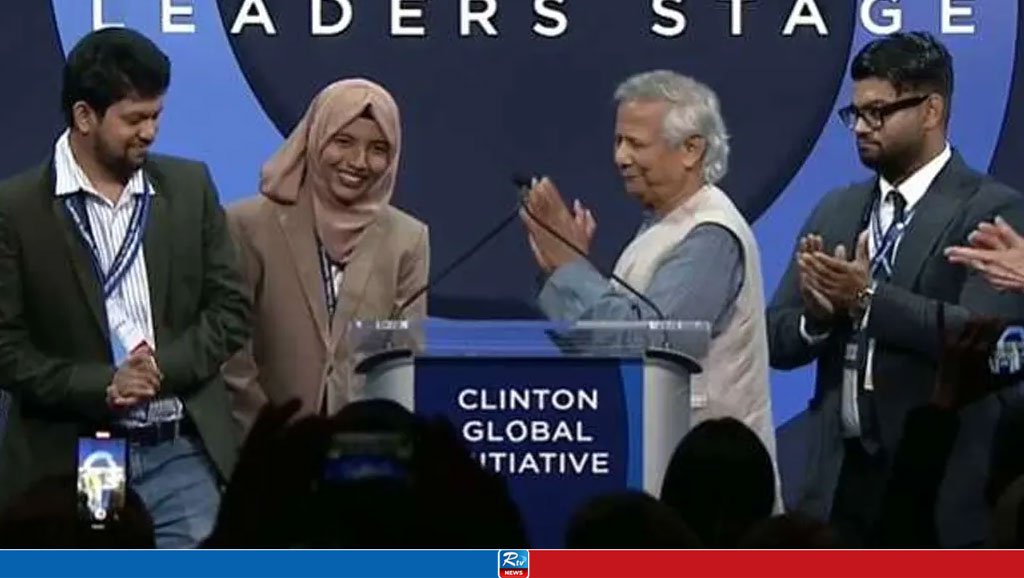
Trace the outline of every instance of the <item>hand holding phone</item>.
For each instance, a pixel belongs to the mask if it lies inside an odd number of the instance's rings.
[[[77,455],[77,489],[80,519],[94,529],[104,529],[108,523],[117,521],[123,511],[127,488],[127,443],[125,439],[112,437],[108,432],[98,432],[93,436],[79,437]]]
[[[936,322],[940,347],[938,369],[931,403],[943,408],[958,410],[995,392],[1020,378],[1020,341],[1013,336],[1021,333],[1020,329],[1009,325],[1007,321],[995,318],[971,318],[959,331],[947,330],[944,304],[938,304],[936,311]]]
[[[336,483],[374,479],[406,480],[408,475],[408,466],[412,456],[412,444],[404,435],[394,433],[362,432],[337,432],[332,437],[325,463],[323,477],[324,481]]]

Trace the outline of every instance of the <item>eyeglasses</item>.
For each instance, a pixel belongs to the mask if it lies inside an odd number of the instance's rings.
[[[930,95],[918,95],[886,104],[859,108],[854,105],[850,105],[839,110],[838,115],[841,120],[849,129],[854,130],[857,124],[858,119],[863,119],[866,125],[872,130],[877,130],[883,127],[886,119],[894,113],[917,106],[927,100]]]

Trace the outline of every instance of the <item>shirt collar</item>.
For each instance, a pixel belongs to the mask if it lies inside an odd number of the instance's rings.
[[[56,142],[54,152],[54,166],[56,179],[55,190],[55,195],[60,197],[84,191],[90,194],[103,198],[91,183],[79,164],[75,159],[69,143],[69,131],[65,130]],[[134,195],[140,195],[148,191],[150,195],[155,194],[151,186],[147,187],[147,182],[143,170],[139,169],[132,175],[125,188],[125,192]]]
[[[935,179],[951,158],[952,154],[948,141],[943,151],[915,172],[896,188],[883,177],[879,177],[879,186],[882,202],[886,203],[886,197],[893,189],[898,189],[906,201],[906,211],[911,210],[926,193]]]

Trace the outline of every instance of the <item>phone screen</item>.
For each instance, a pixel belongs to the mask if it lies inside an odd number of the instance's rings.
[[[1024,326],[1018,325],[1009,325],[1003,331],[995,345],[989,360],[989,368],[992,374],[1005,378],[1018,376],[1022,371],[1022,362],[1024,362]]]
[[[127,444],[125,439],[112,437],[104,432],[99,432],[94,436],[80,436],[78,443],[77,491],[80,517],[94,528],[102,528],[109,522],[117,520],[124,505],[127,486]]]
[[[404,480],[408,474],[408,463],[412,454],[412,446],[404,436],[398,434],[342,432],[332,436],[325,463],[323,475],[325,482],[342,482],[384,478]]]

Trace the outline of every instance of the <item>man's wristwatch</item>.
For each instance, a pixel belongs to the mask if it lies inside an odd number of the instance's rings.
[[[875,292],[875,283],[870,283],[858,291],[856,298],[856,308],[853,316],[855,321],[860,324],[864,315],[868,310]]]

